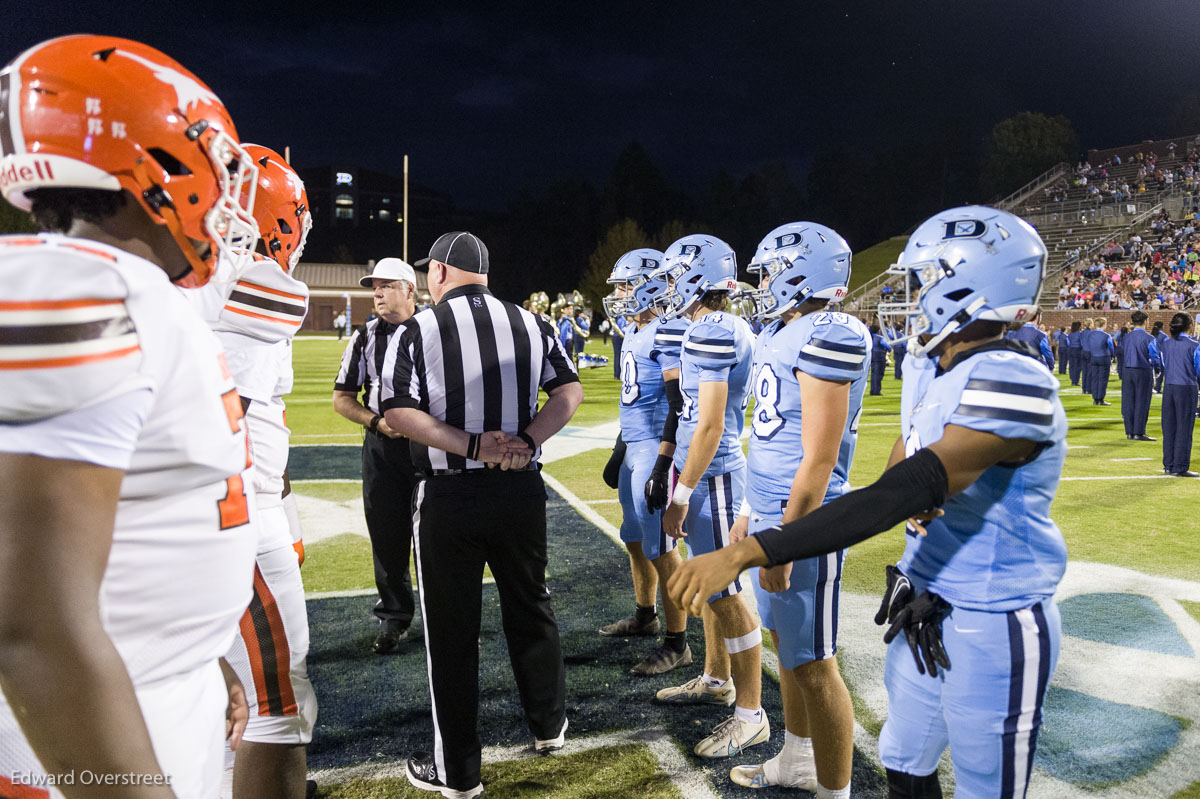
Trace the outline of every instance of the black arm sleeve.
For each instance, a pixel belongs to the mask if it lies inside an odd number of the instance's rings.
[[[675,444],[677,427],[683,408],[683,400],[678,379],[665,381],[664,387],[668,400],[669,410],[664,425],[661,441],[666,443]]]
[[[891,467],[873,484],[840,497],[797,520],[755,535],[771,566],[830,553],[853,545],[882,532],[922,511],[938,508],[946,501],[948,490],[948,476],[939,457],[927,448]]]

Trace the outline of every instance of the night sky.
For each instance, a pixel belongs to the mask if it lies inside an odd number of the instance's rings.
[[[0,54],[6,62],[37,40],[86,31],[135,38],[164,50],[208,82],[230,109],[242,138],[277,148],[291,145],[294,165],[306,167],[346,160],[399,175],[403,153],[411,156],[413,180],[450,194],[460,207],[501,210],[523,185],[536,189],[576,174],[603,185],[620,150],[637,139],[671,182],[686,191],[699,190],[722,168],[738,176],[769,162],[783,162],[800,178],[816,153],[840,147],[873,154],[895,141],[922,138],[947,117],[961,118],[981,140],[995,122],[1023,109],[1065,115],[1074,122],[1082,147],[1111,146],[1196,131],[1172,130],[1170,120],[1183,96],[1197,93],[1200,23],[1195,0],[943,2],[605,3],[420,3],[346,2],[262,4],[210,0],[189,13],[184,0],[150,3],[7,0],[0,30]]]

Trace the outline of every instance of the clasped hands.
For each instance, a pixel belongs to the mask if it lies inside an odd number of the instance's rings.
[[[502,470],[519,470],[527,468],[535,453],[522,438],[499,431],[491,431],[480,434],[479,454],[476,460],[486,463],[490,469],[498,467]]]

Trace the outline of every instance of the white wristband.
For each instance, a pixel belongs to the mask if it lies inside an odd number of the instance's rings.
[[[743,500],[740,507],[738,515],[741,517],[750,517],[752,512],[750,504],[747,500]]]
[[[687,486],[681,482],[678,482],[675,487],[671,501],[673,505],[685,506],[689,504],[690,498],[695,488]]]

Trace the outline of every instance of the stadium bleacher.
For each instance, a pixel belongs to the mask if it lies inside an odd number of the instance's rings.
[[[1048,310],[1060,305],[1059,291],[1065,281],[1073,284],[1079,271],[1097,260],[1112,256],[1112,247],[1122,247],[1135,234],[1145,241],[1158,239],[1158,231],[1151,231],[1151,224],[1164,217],[1179,221],[1200,211],[1200,136],[1189,136],[1090,152],[1087,160],[1071,165],[1061,162],[993,205],[1014,212],[1033,224],[1050,250],[1041,305]],[[844,307],[856,313],[871,316],[881,297],[898,287],[895,279],[882,272],[852,291]],[[1193,293],[1198,281],[1180,276],[1186,297],[1176,300],[1177,286],[1172,284],[1172,296],[1158,299],[1162,308],[1200,305],[1200,293]],[[1086,306],[1072,296],[1071,308]],[[1114,304],[1102,307],[1123,307],[1118,297]],[[1142,304],[1151,308],[1149,296]],[[1136,267],[1129,262],[1131,276]],[[1135,300],[1127,307],[1139,307]],[[1087,308],[1095,307],[1089,298]]]

